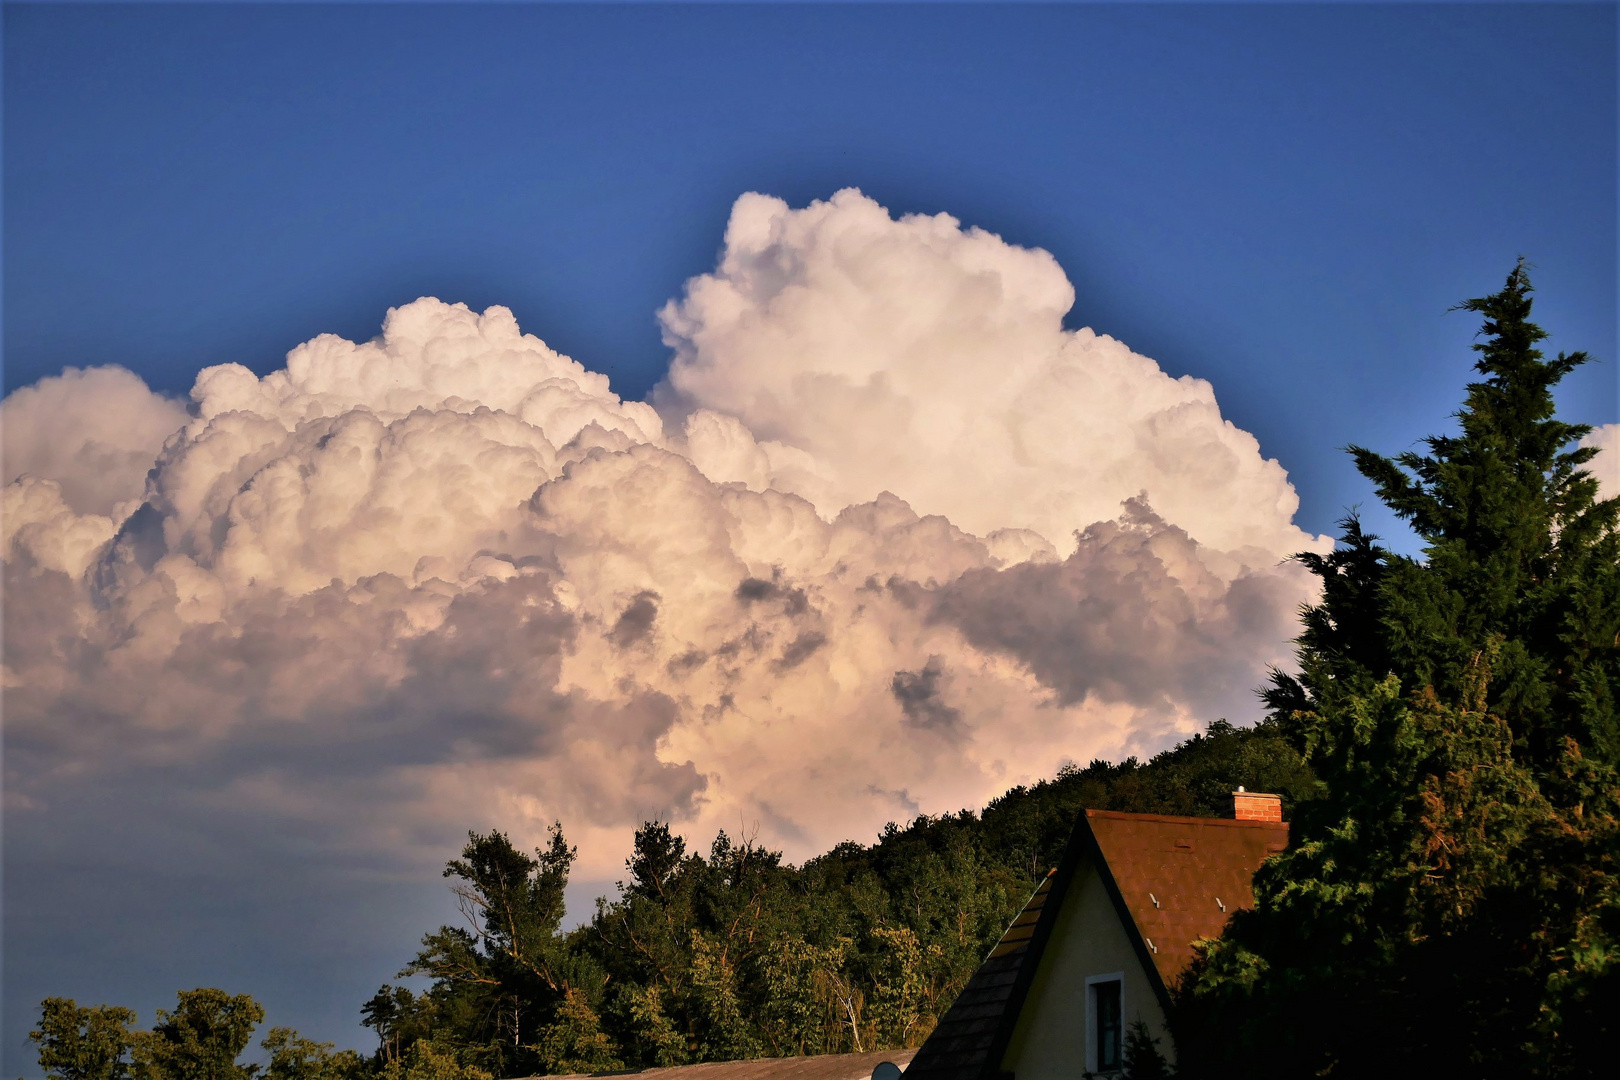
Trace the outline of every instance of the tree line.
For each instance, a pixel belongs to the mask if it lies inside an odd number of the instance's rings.
[[[1062,850],[1084,807],[1206,816],[1225,814],[1234,784],[1281,793],[1289,807],[1315,795],[1315,777],[1273,724],[1244,729],[1218,720],[1204,732],[1149,760],[1066,766],[1052,779],[1010,790],[983,809],[889,825],[870,846],[848,841],[797,867],[751,840],[721,834],[701,853],[662,821],[638,829],[617,897],[600,899],[590,921],[565,930],[564,892],[576,852],[557,825],[540,849],[523,852],[502,832],[474,833],[444,871],[463,918],[426,934],[398,977],[427,976],[426,990],[386,984],[361,1007],[362,1022],[378,1034],[376,1050],[365,1056],[273,1027],[261,1045],[269,1059],[261,1080],[490,1080],[550,1073],[595,1072],[738,1058],[892,1049],[920,1044]],[[254,1080],[258,1066],[236,1064],[265,1013],[251,998],[201,988],[180,994],[180,1006],[143,1033],[129,1009],[48,998],[34,1036],[45,1072],[58,1080]],[[161,1053],[151,1048],[174,1043],[191,1049]]]
[[[358,1080],[369,1072],[367,1059],[353,1050],[336,1051],[333,1043],[315,1043],[287,1027],[273,1027],[259,1044],[269,1059],[267,1066],[237,1063],[266,1013],[250,995],[231,995],[213,988],[179,992],[175,1010],[158,1010],[155,1024],[148,1030],[135,1029],[136,1012],[122,1006],[79,1006],[71,999],[50,996],[41,1003],[41,1019],[29,1036],[38,1048],[38,1062],[47,1075],[64,1080],[251,1080],[262,1075],[263,1080]]]
[[[465,918],[425,936],[421,949],[400,975],[428,976],[433,984],[423,993],[386,985],[365,1006],[365,1022],[378,1032],[381,1063],[402,1061],[413,1080],[414,1054],[448,1054],[491,1076],[586,1072],[741,1058],[861,1051],[919,1045],[1060,854],[1080,810],[1094,808],[1219,815],[1235,783],[1282,792],[1291,802],[1312,795],[1315,781],[1296,753],[1271,726],[1245,730],[1218,721],[1207,732],[1151,760],[1064,768],[1053,780],[1011,790],[983,810],[889,825],[872,846],[846,842],[798,867],[749,840],[718,835],[706,853],[694,852],[662,821],[638,829],[617,899],[602,899],[588,924],[563,932],[563,891],[574,855],[559,826],[533,855],[517,850],[503,833],[471,834],[461,857],[445,868]]]
[[[1356,466],[1422,543],[1422,557],[1397,555],[1348,515],[1332,553],[1297,556],[1322,582],[1321,601],[1303,610],[1297,674],[1273,672],[1261,722],[1248,729],[1222,722],[1149,761],[1065,767],[1051,780],[1011,790],[982,810],[889,825],[871,846],[847,842],[797,867],[749,839],[719,835],[704,855],[659,821],[637,831],[618,897],[601,899],[587,924],[563,930],[563,892],[575,854],[558,825],[532,855],[500,833],[474,834],[445,871],[465,919],[428,934],[399,977],[427,976],[425,992],[387,984],[362,1007],[380,1045],[368,1060],[273,1028],[264,1045],[277,1079],[386,1075],[391,1080],[470,1080],[919,1045],[1058,855],[1083,808],[1220,816],[1235,785],[1282,794],[1292,829],[1288,848],[1257,872],[1254,909],[1236,915],[1180,980],[1170,1021],[1179,1074],[1216,1080],[1416,1073],[1478,1077],[1607,1075],[1620,1035],[1620,499],[1601,500],[1581,440],[1591,429],[1557,419],[1553,390],[1587,355],[1543,356],[1522,262],[1498,293],[1460,305],[1483,317],[1476,371],[1452,432],[1392,459],[1352,446]],[[127,1009],[84,1009],[50,998],[38,1031],[42,1066],[61,1080],[224,1080],[250,1035],[251,1001],[199,989],[149,1032],[129,1035]],[[1168,1076],[1169,1064],[1138,1032],[1129,1040],[1126,1075]]]

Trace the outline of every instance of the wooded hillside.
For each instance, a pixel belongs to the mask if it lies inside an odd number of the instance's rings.
[[[1013,789],[982,810],[888,826],[871,846],[849,841],[798,867],[747,841],[719,835],[706,854],[693,851],[662,822],[639,829],[619,898],[601,901],[589,924],[561,933],[562,890],[574,852],[557,829],[549,847],[527,856],[498,833],[471,836],[462,857],[446,868],[468,920],[427,935],[417,958],[402,971],[435,979],[424,995],[386,986],[366,1006],[367,1022],[380,1033],[380,1063],[403,1061],[407,1072],[440,1053],[497,1076],[662,1065],[760,1055],[814,1054],[918,1045],[1061,852],[1079,812],[1086,808],[1219,816],[1235,785],[1281,793],[1287,805],[1312,796],[1315,780],[1274,726],[1243,730],[1223,721],[1151,761],[1066,768],[1050,781]]]

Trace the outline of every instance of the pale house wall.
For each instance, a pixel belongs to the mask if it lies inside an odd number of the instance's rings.
[[[1174,1053],[1164,1013],[1095,867],[1088,862],[1076,869],[1001,1066],[1020,1080],[1076,1080],[1095,1063],[1094,1049],[1089,1045],[1087,979],[1122,972],[1122,1009],[1125,1031],[1140,1019],[1166,1059],[1173,1061]]]

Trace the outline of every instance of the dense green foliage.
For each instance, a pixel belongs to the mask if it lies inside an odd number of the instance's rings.
[[[131,1042],[129,1027],[137,1018],[132,1010],[115,1006],[78,1007],[72,999],[52,997],[43,1000],[41,1021],[28,1037],[38,1046],[38,1062],[54,1080],[126,1080],[129,1074],[128,1054]]]
[[[135,1080],[251,1080],[257,1067],[237,1064],[237,1059],[251,1040],[254,1028],[264,1019],[264,1011],[249,995],[228,995],[218,989],[204,988],[181,992],[174,1012],[159,1010],[154,1028],[133,1038]]]
[[[1485,378],[1469,386],[1457,433],[1392,459],[1352,447],[1356,466],[1423,541],[1423,559],[1393,555],[1349,518],[1339,548],[1327,557],[1300,556],[1323,581],[1323,601],[1306,612],[1298,679],[1278,674],[1267,694],[1272,726],[1286,734],[1324,784],[1325,794],[1295,815],[1291,848],[1256,875],[1257,909],[1239,916],[1184,981],[1178,1041],[1183,1060],[1211,1077],[1357,1076],[1389,1071],[1486,1076],[1590,1076],[1613,1067],[1606,1059],[1620,1040],[1620,594],[1620,501],[1597,501],[1597,482],[1580,467],[1596,452],[1574,446],[1588,429],[1555,420],[1551,388],[1587,357],[1578,353],[1545,360],[1535,344],[1546,335],[1530,321],[1530,282],[1521,264],[1498,294],[1461,305],[1485,317],[1476,368]]]
[[[1281,792],[1289,804],[1314,794],[1316,782],[1274,725],[1242,730],[1218,721],[1208,731],[1149,761],[1064,768],[1055,779],[1010,791],[983,810],[888,826],[873,846],[847,842],[797,868],[752,842],[719,835],[705,854],[693,852],[665,823],[649,822],[637,833],[618,899],[602,901],[588,924],[563,932],[561,894],[573,853],[556,829],[547,848],[525,856],[502,833],[471,834],[462,856],[447,866],[466,924],[429,933],[417,958],[400,973],[433,978],[425,993],[384,986],[364,1008],[365,1022],[379,1033],[378,1067],[426,1080],[459,1066],[471,1077],[604,1070],[735,1058],[853,1051],[919,1045],[1062,850],[1082,807],[1215,816],[1226,813],[1234,785]]]
[[[174,1011],[157,1010],[157,1023],[148,1031],[133,1029],[137,1015],[130,1009],[113,1006],[79,1006],[70,998],[47,998],[42,1002],[41,1019],[29,1037],[38,1047],[38,1062],[51,1080],[216,1080],[253,1080],[262,1069],[259,1065],[238,1063],[265,1011],[248,995],[229,995],[215,988],[180,991]],[[291,1028],[273,1027],[260,1044],[269,1057],[265,1080],[360,1080],[369,1070],[367,1061],[352,1050],[334,1051],[333,1044],[307,1041]]]
[[[261,1042],[261,1046],[270,1057],[265,1072],[265,1080],[358,1080],[369,1071],[367,1061],[354,1050],[335,1051],[333,1043],[319,1043],[302,1037],[293,1029],[279,1026],[272,1028]]]

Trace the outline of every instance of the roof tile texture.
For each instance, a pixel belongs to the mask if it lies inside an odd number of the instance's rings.
[[[1231,912],[1253,907],[1252,876],[1263,860],[1287,846],[1288,826],[1284,822],[1180,817],[1087,810],[1087,820],[1123,898],[1149,948],[1161,978],[1171,988],[1191,961],[1193,941],[1219,936]]]

